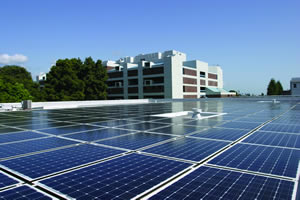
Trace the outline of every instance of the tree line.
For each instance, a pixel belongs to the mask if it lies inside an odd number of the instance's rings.
[[[267,91],[267,95],[282,95],[283,93],[283,88],[280,81],[277,81],[276,83],[275,79],[272,78],[269,83],[268,86]]]
[[[18,102],[30,99],[36,102],[41,101],[61,101],[84,100],[103,100],[107,98],[107,86],[106,81],[108,77],[106,70],[102,65],[101,60],[94,61],[90,56],[83,61],[79,58],[63,59],[59,59],[54,66],[52,66],[42,87],[38,82],[34,82],[32,79],[31,73],[22,67],[14,65],[9,65],[0,67],[0,102]]]

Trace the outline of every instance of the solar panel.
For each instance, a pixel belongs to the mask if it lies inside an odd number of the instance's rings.
[[[35,140],[27,141],[0,145],[0,160],[6,158],[19,155],[45,150],[64,146],[71,145],[77,143],[77,142],[72,141],[59,138],[52,137],[50,138],[37,139]]]
[[[149,199],[231,199],[291,199],[293,192],[294,182],[271,178],[230,171],[219,169],[205,167],[201,167],[176,182]]]
[[[196,131],[201,131],[209,127],[190,126],[180,125],[173,125],[166,127],[162,128],[154,129],[156,130],[151,130],[151,132],[161,133],[173,135],[184,135],[189,134]]]
[[[109,138],[122,135],[136,132],[137,131],[129,130],[118,129],[108,128],[102,128],[104,129],[100,129],[86,132],[70,134],[68,135],[64,135],[64,137],[81,140],[86,141],[95,141],[97,140]]]
[[[8,168],[18,172],[29,177],[33,179],[66,169],[74,167],[91,162],[99,160],[115,155],[125,152],[118,150],[87,144],[76,146],[53,151],[33,155],[9,160],[0,162],[0,165],[3,165]]]
[[[68,126],[55,128],[45,129],[38,130],[41,132],[47,133],[55,135],[61,135],[71,133],[86,131],[91,130],[98,129],[102,128],[101,127],[86,125],[75,125],[73,126]]]
[[[10,186],[14,184],[16,184],[19,182],[14,179],[0,172],[0,189],[4,188],[5,187]]]
[[[281,148],[272,147],[255,145],[242,144],[238,144],[227,150],[208,163],[224,166],[248,170],[261,172],[290,177],[296,177],[297,170],[300,157],[300,150]]]
[[[124,125],[135,123],[138,123],[138,121],[128,120],[109,120],[111,121],[97,122],[92,123],[92,124],[108,127],[112,127]]]
[[[12,128],[10,128],[0,127],[0,136],[2,133],[6,133],[17,132],[22,131],[20,129]]]
[[[161,127],[166,126],[166,124],[158,123],[143,122],[141,123],[131,124],[120,126],[117,127],[119,128],[133,130],[143,131],[147,130]]]
[[[196,137],[205,138],[218,139],[225,140],[234,141],[243,136],[249,132],[249,130],[242,130],[221,128],[212,128],[208,130],[207,130],[197,133],[191,135],[191,136]]]
[[[160,142],[173,138],[172,136],[162,135],[158,134],[154,134],[139,132],[141,133],[137,133],[124,136],[106,140],[100,141],[96,143],[103,144],[117,147],[134,150],[143,147],[156,143]]]
[[[217,126],[219,127],[228,128],[232,128],[245,129],[250,130],[255,128],[259,126],[262,123],[248,122],[244,122],[230,121],[232,122],[228,122],[224,124]]]
[[[0,192],[0,199],[7,200],[17,199],[19,200],[23,199],[34,200],[42,200],[40,199],[47,200],[51,200],[52,198],[36,190],[31,187],[27,186],[20,186],[15,188],[14,188]]]
[[[288,124],[290,125],[284,124],[280,124],[270,123],[266,125],[261,128],[261,130],[268,131],[279,132],[294,133],[298,133],[299,135],[300,131],[300,125],[296,124],[298,125]]]
[[[19,127],[25,129],[35,130],[42,129],[50,128],[55,127],[66,126],[71,125],[70,123],[62,122],[54,122],[56,123],[50,122],[52,123],[45,123],[24,125],[18,126]]]
[[[33,132],[28,131],[24,131],[24,132],[11,133],[7,134],[0,134],[0,144],[11,142],[21,141],[24,140],[37,138],[44,137],[48,137],[45,135]]]
[[[167,156],[184,159],[194,161],[199,161],[219,150],[229,144],[228,142],[224,142],[211,140],[198,139],[190,138],[182,138],[173,141],[162,144],[158,146],[153,147],[149,149],[143,150],[146,152],[162,155]]]
[[[283,133],[271,132],[257,131],[250,136],[246,138],[243,142],[248,143],[260,144],[276,146],[288,147],[295,148],[299,148],[300,150],[300,135],[294,134]]]
[[[100,199],[130,199],[172,176],[189,166],[189,164],[175,161],[152,157],[138,154],[132,154],[125,156],[101,163],[57,176],[41,181],[41,183],[73,198],[80,199],[95,199],[96,197]]]

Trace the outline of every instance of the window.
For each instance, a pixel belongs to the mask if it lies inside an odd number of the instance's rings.
[[[293,84],[293,87],[296,88],[297,88],[297,84]]]
[[[200,87],[200,92],[205,92],[206,90],[206,88],[204,87]]]
[[[205,72],[200,71],[200,77],[205,78]]]

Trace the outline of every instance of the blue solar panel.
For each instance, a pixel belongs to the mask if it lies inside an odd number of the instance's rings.
[[[38,177],[47,175],[56,172],[77,166],[105,158],[118,154],[125,152],[118,150],[86,144],[73,147],[57,150],[19,158],[9,160],[0,162],[0,164],[6,166],[6,167],[23,174],[33,179]]]
[[[20,129],[10,128],[3,128],[5,127],[1,128],[0,126],[0,134],[7,133],[16,132],[20,132],[21,130]]]
[[[257,131],[250,136],[246,138],[243,142],[248,143],[262,144],[267,145],[280,146],[285,147],[300,148],[300,135],[295,134],[281,133],[271,132]]]
[[[118,158],[81,169],[41,181],[41,183],[71,197],[78,199],[94,199],[97,197],[100,199],[130,199],[174,175],[189,166],[189,164],[175,161],[158,158],[137,154],[131,154],[129,155]]]
[[[254,145],[242,144],[238,144],[227,150],[208,163],[224,166],[248,170],[261,172],[290,177],[296,177],[297,170],[300,157],[300,150],[270,147]]]
[[[234,129],[216,128],[212,128],[192,135],[190,136],[197,137],[208,138],[226,140],[232,141],[236,140],[249,132],[249,130],[240,130]]]
[[[174,135],[184,135],[189,134],[196,131],[201,131],[207,128],[208,127],[191,126],[177,125],[174,125],[170,126],[153,130],[150,132],[162,133]]]
[[[76,125],[74,126],[69,126],[56,128],[44,129],[38,131],[42,132],[56,135],[60,135],[65,134],[78,132],[91,130],[96,129],[100,129],[101,127],[86,125]]]
[[[247,122],[243,122],[231,121],[233,122],[228,122],[224,124],[218,126],[218,127],[231,128],[246,129],[250,130],[255,128],[259,126],[262,123]]]
[[[0,189],[17,183],[19,182],[13,179],[8,176],[7,176],[4,174],[0,172]]]
[[[185,123],[185,125],[203,126],[207,126],[210,127],[215,126],[221,123],[224,123],[224,121],[220,121],[212,119],[203,119],[201,120],[195,120]]]
[[[38,138],[43,137],[47,137],[46,135],[40,134],[33,132],[27,131],[23,131],[25,132],[21,132],[6,134],[0,134],[0,144],[11,142],[21,141],[24,140]]]
[[[60,147],[77,143],[77,142],[72,141],[53,137],[52,138],[36,139],[36,140],[20,142],[0,145],[0,159],[23,154],[35,152],[44,150],[54,148]]]
[[[102,144],[119,147],[134,150],[143,147],[159,142],[172,138],[172,136],[171,136],[156,134],[145,133],[141,132],[141,133],[132,134],[116,138],[107,140],[104,140],[96,143]]]
[[[124,125],[135,123],[138,123],[138,121],[128,120],[109,120],[111,121],[106,121],[102,122],[92,123],[92,124],[108,127],[112,127]]]
[[[26,186],[21,186],[19,187],[18,187],[7,190],[0,192],[0,199],[3,200],[13,200],[11,199],[20,200],[49,200],[53,199],[43,193],[40,192],[30,187]]]
[[[18,126],[19,127],[26,129],[36,130],[40,129],[44,129],[53,127],[57,127],[71,125],[70,123],[60,122],[54,122],[56,123],[50,122],[52,123],[47,123],[33,124]]]
[[[299,124],[295,125],[290,124],[288,125],[284,124],[280,124],[270,123],[266,125],[261,128],[261,130],[268,131],[279,132],[296,133],[300,133],[300,126]]]
[[[118,128],[127,129],[134,130],[143,131],[147,130],[161,127],[166,126],[167,126],[166,124],[158,123],[142,122],[144,123],[130,124],[123,126],[118,126]]]
[[[199,161],[229,144],[228,142],[224,142],[218,141],[208,140],[189,138],[181,138],[183,139],[178,139],[167,143],[144,150],[146,152],[158,154],[172,157],[185,159],[193,161]]]
[[[291,199],[292,197],[294,183],[289,181],[282,180],[258,176],[224,170],[205,167],[201,167],[176,182],[149,199],[222,199],[226,199],[230,200],[237,199],[263,199],[261,200],[270,199]]]
[[[102,129],[79,133],[72,134],[68,135],[64,135],[64,137],[70,138],[87,141],[95,141],[97,140],[109,138],[122,135],[136,132],[137,131],[129,130],[117,129],[109,128],[106,128]]]

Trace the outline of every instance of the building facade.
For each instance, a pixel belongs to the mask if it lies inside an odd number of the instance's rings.
[[[300,77],[296,77],[298,78],[292,78],[290,82],[291,94],[291,95],[295,95],[300,96]]]
[[[131,99],[154,98],[200,98],[205,96],[210,97],[234,96],[236,94],[228,92],[223,89],[223,74],[222,69],[218,66],[208,66],[208,63],[196,60],[187,61],[186,54],[173,50],[158,53],[143,54],[133,57],[128,57],[122,58],[116,61],[104,61],[103,64],[107,70],[109,78],[107,82],[108,86],[108,99]]]

